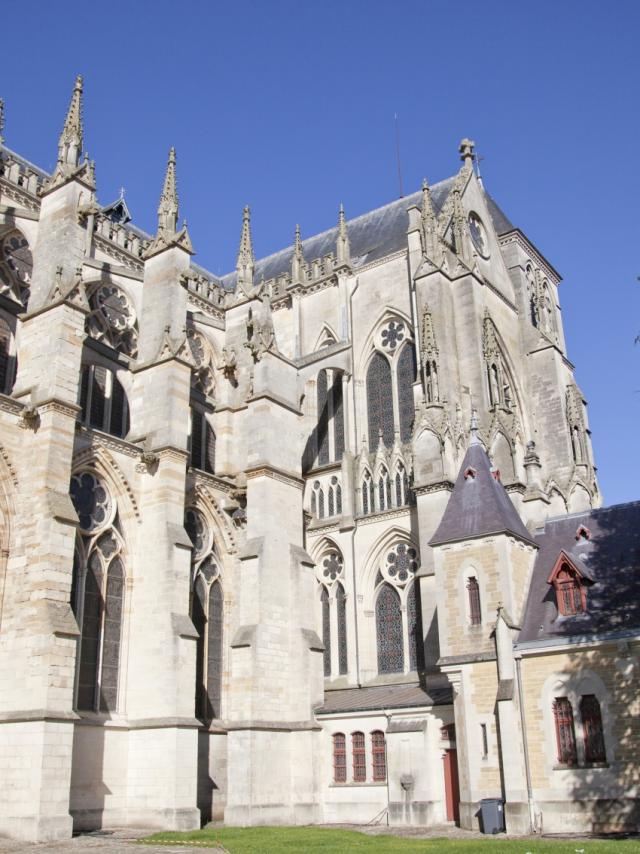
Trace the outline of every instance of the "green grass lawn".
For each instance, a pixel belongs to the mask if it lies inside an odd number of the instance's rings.
[[[466,840],[450,839],[426,839],[404,838],[387,835],[370,836],[356,831],[308,827],[252,827],[248,828],[212,828],[185,833],[158,833],[144,839],[143,843],[199,843],[196,848],[222,846],[232,854],[269,854],[277,852],[300,852],[306,854],[341,854],[352,851],[396,853],[423,852],[427,854],[494,854],[576,854],[577,850],[589,854],[629,854],[640,851],[640,840],[595,840],[591,841],[573,840],[510,840],[493,837]]]

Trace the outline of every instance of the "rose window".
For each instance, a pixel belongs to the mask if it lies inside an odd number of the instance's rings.
[[[403,339],[405,334],[404,323],[400,321],[390,321],[381,333],[382,346],[390,350],[395,350],[397,346]]]
[[[133,358],[137,355],[137,333],[135,312],[126,294],[119,288],[114,285],[105,284],[98,287],[91,295],[89,299],[92,312],[87,322],[87,330],[93,339],[102,341],[117,350]]]
[[[111,521],[111,502],[107,490],[94,475],[88,472],[83,472],[72,477],[70,487],[71,498],[79,518],[80,528],[88,533],[98,530]]]
[[[416,549],[401,542],[387,556],[386,572],[390,578],[400,583],[406,582],[418,569],[417,553]]]
[[[194,547],[194,559],[196,560],[202,557],[208,549],[208,532],[206,523],[202,514],[194,508],[188,508],[185,515],[184,527],[192,542]]]
[[[343,556],[336,552],[332,552],[325,557],[322,562],[322,574],[323,578],[330,582],[335,581],[338,576],[341,575],[343,568]]]

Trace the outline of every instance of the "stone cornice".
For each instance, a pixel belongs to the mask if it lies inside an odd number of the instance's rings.
[[[294,486],[298,489],[302,490],[304,486],[304,480],[298,475],[293,473],[272,465],[266,462],[260,462],[251,466],[245,470],[247,481],[259,477],[267,477]]]
[[[452,492],[455,483],[447,479],[438,482],[421,486],[414,486],[413,491],[416,496],[420,496],[442,491]]]
[[[23,188],[17,186],[9,181],[5,177],[0,177],[0,186],[2,189],[2,193],[20,204],[28,210],[35,212],[39,212],[40,208],[40,200],[33,194],[27,191]]]
[[[542,268],[544,268],[546,274],[556,286],[563,280],[561,275],[537,249],[520,229],[517,228],[499,236],[498,240],[501,247],[514,243],[518,245]]]
[[[225,721],[223,725],[227,732],[248,730],[255,731],[276,731],[287,732],[310,731],[321,731],[321,727],[315,720],[303,721],[289,721],[285,722],[254,720],[248,720],[244,721]]]
[[[25,208],[17,208],[12,206],[0,205],[0,217],[7,218],[12,220],[19,219],[25,219],[33,221],[39,221],[39,217],[36,211]]]
[[[93,237],[93,241],[96,248],[118,261],[125,267],[135,272],[138,276],[142,277],[144,268],[142,260],[125,249],[123,247],[113,243],[100,234],[94,232]]]
[[[104,447],[108,449],[125,455],[132,458],[138,458],[144,449],[139,445],[111,435],[79,423],[76,426],[76,432],[89,438],[91,446]]]

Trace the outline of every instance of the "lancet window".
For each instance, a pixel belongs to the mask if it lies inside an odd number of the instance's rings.
[[[132,358],[136,358],[138,350],[138,332],[136,316],[132,302],[124,291],[119,287],[113,284],[100,284],[92,289],[88,295],[91,312],[87,318],[86,325],[86,331],[91,337]]]
[[[33,268],[32,254],[27,240],[21,232],[15,229],[8,232],[0,241],[0,293],[8,295],[19,304],[21,308],[26,310],[29,301],[31,280]]]
[[[480,625],[482,621],[480,591],[478,580],[474,575],[467,579],[466,589],[467,587],[469,623],[473,626]]]
[[[113,371],[102,365],[84,365],[82,376],[80,394],[81,417],[83,422],[89,426],[118,437],[125,437],[129,430],[129,414],[128,403],[124,388]]]
[[[388,471],[384,466],[378,473],[378,482],[377,486],[378,500],[378,510],[383,511],[391,508],[391,483]]]
[[[378,670],[380,674],[414,671],[424,668],[424,645],[421,618],[420,596],[415,577],[419,564],[417,550],[409,544],[400,541],[388,551],[381,562],[376,581],[375,606]]]
[[[386,754],[385,735],[383,731],[376,730],[371,733],[372,760],[373,768],[373,779],[375,782],[386,781]]]
[[[366,385],[369,451],[376,450],[381,440],[385,447],[390,448],[394,445],[396,428],[400,435],[400,439],[404,444],[410,440],[413,426],[414,415],[413,386],[416,376],[416,366],[413,342],[406,342],[398,352],[395,348],[388,354],[377,351],[373,354],[367,372]],[[395,364],[392,372],[392,360]]]
[[[71,599],[71,606],[81,629],[76,678],[76,705],[79,710],[115,712],[117,708],[125,577],[124,544],[120,528],[117,505],[103,482],[93,473],[85,471],[72,476],[70,494],[79,519],[79,527],[75,547]]]
[[[215,379],[213,353],[210,345],[204,335],[192,326],[187,327],[187,339],[194,367],[192,371],[192,388],[206,397],[213,397],[215,392]]]
[[[510,410],[513,404],[513,395],[511,381],[497,337],[496,329],[488,313],[484,317],[483,332],[483,350],[485,362],[488,393],[490,408],[501,407]]]
[[[599,702],[595,694],[581,696],[580,707],[580,714],[582,721],[585,755],[585,762],[606,762],[606,755],[603,728],[601,711]]]
[[[343,372],[333,369],[324,369],[319,372],[317,382],[317,406],[318,418],[316,434],[317,453],[316,458],[317,465],[324,465],[342,460],[344,452],[344,443],[345,439],[344,428]]]
[[[374,485],[371,473],[366,469],[362,477],[361,490],[361,495],[362,511],[363,515],[367,515],[371,513],[375,512]]]
[[[559,697],[554,700],[553,710],[556,733],[557,749],[557,757],[560,764],[573,765],[577,764],[577,754],[572,706],[570,700],[566,697]]]
[[[4,318],[0,317],[0,393],[7,394],[11,392],[15,378],[15,366],[14,341],[10,326]]]
[[[186,510],[184,526],[193,544],[191,571],[191,592],[190,611],[192,620],[199,635],[196,645],[196,668],[195,715],[206,722],[219,718],[221,705],[224,606],[223,592],[220,577],[220,563],[211,531],[202,512],[198,508],[191,507]]]
[[[324,675],[328,677],[346,674],[348,670],[347,643],[346,594],[344,588],[344,563],[342,553],[334,545],[327,545],[316,565],[316,575],[320,585],[321,626],[324,649]]]
[[[216,436],[204,411],[198,405],[192,405],[190,409],[190,428],[188,446],[191,466],[196,469],[213,474],[215,470]]]

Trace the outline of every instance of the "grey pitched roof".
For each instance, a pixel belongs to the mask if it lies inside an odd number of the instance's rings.
[[[488,456],[481,444],[471,444],[462,463],[458,476],[441,521],[430,541],[430,545],[437,545],[491,534],[508,533],[528,542],[533,542],[533,537],[527,530],[503,485],[493,477]],[[476,476],[465,478],[465,472],[470,468],[476,469]]]
[[[328,713],[363,711],[382,709],[408,708],[425,706],[444,705],[452,703],[452,690],[450,686],[444,685],[432,688],[428,691],[420,685],[415,684],[383,685],[367,687],[330,690],[326,692],[324,705],[315,710],[317,714]]]
[[[640,501],[548,520],[541,532],[536,534],[539,551],[536,558],[521,632],[517,643],[548,641],[579,637],[596,633],[640,631]],[[587,586],[587,613],[568,617],[558,615],[554,591],[547,581],[562,549],[593,582]],[[591,539],[576,539],[576,532],[582,524],[591,532]]]
[[[515,227],[490,194],[484,190],[485,199],[495,230],[499,236],[515,229]]]

